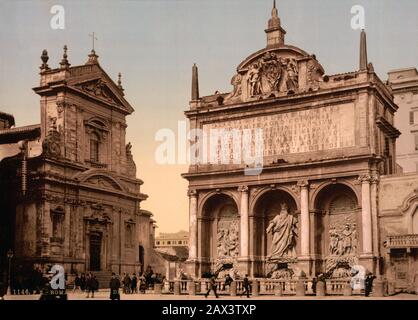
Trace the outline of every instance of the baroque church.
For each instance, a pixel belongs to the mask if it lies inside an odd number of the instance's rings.
[[[41,57],[40,78],[39,85],[33,89],[40,97],[40,124],[15,128],[13,115],[0,114],[0,140],[1,208],[1,257],[6,257],[6,251],[13,250],[13,266],[46,268],[54,264],[61,264],[67,273],[94,271],[98,274],[142,272],[150,262],[154,241],[155,222],[150,212],[141,209],[141,202],[147,199],[147,195],[141,192],[143,181],[137,178],[137,170],[131,151],[132,145],[126,142],[126,117],[133,113],[134,109],[125,98],[120,75],[117,82],[113,81],[99,63],[98,56],[93,49],[84,65],[70,66],[65,45],[62,59],[58,68],[50,68],[48,64],[48,52],[44,50]],[[4,268],[7,262],[1,261]]]
[[[252,54],[239,64],[231,81],[233,91],[200,97],[197,66],[193,66],[191,107],[185,113],[192,129],[199,129],[209,137],[212,129],[235,131],[262,129],[263,152],[261,173],[255,175],[246,174],[247,164],[232,162],[228,163],[197,161],[189,166],[189,171],[182,175],[188,182],[190,237],[188,271],[197,278],[210,271],[222,277],[227,273],[262,278],[289,279],[303,276],[312,277],[324,272],[327,278],[348,278],[353,267],[372,272],[398,289],[405,289],[418,271],[418,175],[401,175],[396,162],[396,141],[401,133],[393,126],[397,109],[390,85],[380,79],[367,59],[366,34],[361,31],[359,65],[357,70],[342,74],[328,75],[316,56],[287,43],[275,3],[266,29],[267,41],[266,47]],[[192,142],[197,154],[205,141],[197,135]],[[233,135],[225,138],[232,154]],[[251,150],[256,149],[252,141]]]

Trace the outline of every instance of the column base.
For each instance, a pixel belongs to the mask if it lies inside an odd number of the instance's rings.
[[[302,277],[308,277],[312,276],[313,270],[313,266],[314,260],[309,256],[302,256],[297,258],[297,264],[296,264],[300,272],[295,276]]]
[[[249,275],[250,277],[252,276],[251,271],[251,262],[249,258],[250,257],[241,257],[237,259],[238,266],[238,270],[241,276]]]
[[[188,260],[185,262],[186,266],[187,274],[193,278],[193,279],[198,278],[200,278],[200,263],[195,259],[190,259],[192,260]]]

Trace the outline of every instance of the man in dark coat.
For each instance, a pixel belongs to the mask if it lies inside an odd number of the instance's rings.
[[[92,295],[91,297],[94,298],[94,292],[98,290],[99,285],[98,281],[92,273],[89,273],[88,277],[86,281],[87,298],[89,298],[90,294],[91,291]]]
[[[120,289],[121,284],[119,279],[117,278],[115,273],[112,273],[112,277],[109,284],[110,290],[110,299],[113,300],[120,300],[119,287]]]
[[[137,290],[138,280],[135,273],[132,275],[131,284],[131,293],[133,294],[138,292]]]
[[[224,287],[223,289],[226,290],[226,287],[230,287],[230,286],[233,281],[232,277],[228,274],[227,274],[225,278]]]
[[[373,280],[376,278],[371,272],[366,276],[365,281],[365,296],[368,297],[372,291],[373,284]]]
[[[243,287],[244,289],[241,295],[241,296],[245,294],[246,294],[247,298],[250,298],[250,286],[251,288],[250,282],[248,278],[248,275],[246,274],[243,280]]]
[[[209,283],[209,287],[207,293],[206,292],[205,297],[206,299],[209,294],[211,290],[213,290],[216,297],[217,299],[218,297],[218,295],[216,289],[217,289],[216,280],[214,276],[212,276]]]
[[[124,288],[124,292],[125,294],[129,294],[130,293],[131,283],[131,279],[128,273],[126,273],[123,279]]]

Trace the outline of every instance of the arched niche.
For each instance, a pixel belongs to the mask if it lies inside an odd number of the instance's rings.
[[[283,190],[268,190],[259,196],[254,205],[253,213],[254,217],[253,230],[250,240],[250,250],[253,256],[260,257],[263,259],[267,258],[271,252],[272,233],[267,234],[266,230],[272,220],[280,213],[283,204],[286,204],[288,213],[298,219],[298,211],[296,202],[290,193]],[[298,241],[296,241],[296,252],[299,252],[299,248]],[[300,228],[299,223],[297,228]],[[300,234],[299,229],[297,234]]]
[[[203,205],[202,210],[200,230],[200,245],[201,251],[200,255],[203,259],[211,262],[212,267],[212,271],[219,271],[225,263],[229,268],[233,266],[239,256],[240,233],[240,221],[237,204],[231,196],[224,194],[215,194],[208,198]]]
[[[314,241],[313,249],[315,255],[323,260],[322,271],[327,273],[332,277],[337,278],[346,277],[351,267],[358,262],[358,256],[360,252],[361,242],[361,210],[359,209],[357,197],[353,189],[346,185],[337,183],[325,186],[318,192],[314,200],[315,216],[313,229]]]

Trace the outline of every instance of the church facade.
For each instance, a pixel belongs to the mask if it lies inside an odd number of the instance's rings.
[[[199,93],[197,67],[193,66],[192,97],[189,110],[185,112],[191,128],[202,132],[191,141],[196,155],[214,129],[237,133],[248,129],[256,137],[256,131],[261,132],[262,152],[260,172],[248,175],[249,164],[233,162],[234,134],[216,141],[214,149],[218,154],[214,161],[202,161],[203,157],[192,163],[183,177],[188,180],[190,232],[188,269],[197,278],[210,271],[221,276],[227,273],[282,279],[289,279],[300,275],[311,277],[324,272],[328,278],[341,278],[349,276],[353,267],[360,266],[384,278],[390,278],[391,258],[386,241],[391,232],[407,235],[410,231],[386,227],[392,224],[387,216],[382,218],[379,208],[379,186],[396,172],[396,141],[400,133],[394,126],[394,119],[397,108],[390,87],[380,80],[367,58],[366,33],[361,31],[359,67],[356,71],[328,76],[323,67],[315,56],[285,42],[285,31],[282,27],[275,5],[267,29],[267,46],[253,54],[240,63],[231,81],[233,92],[200,97]],[[392,208],[391,217],[403,225],[403,215]],[[416,177],[409,177],[409,194],[418,186]],[[226,149],[231,162],[219,161]],[[258,143],[250,140],[249,148],[254,153]],[[248,142],[241,140],[242,148]],[[412,266],[418,262],[412,258]]]
[[[120,76],[116,84],[101,67],[94,49],[89,56],[86,64],[72,67],[68,60],[66,46],[59,68],[49,68],[47,50],[43,51],[39,86],[33,89],[40,97],[41,124],[22,128],[6,128],[0,132],[1,148],[8,151],[2,162],[2,176],[3,208],[8,208],[2,215],[6,238],[2,244],[2,251],[14,250],[14,265],[29,265],[43,268],[57,263],[63,265],[66,273],[91,271],[107,273],[138,272],[143,271],[150,260],[154,243],[154,221],[150,212],[141,209],[141,202],[148,198],[141,191],[142,181],[136,177],[137,171],[131,151],[132,145],[125,140],[127,127],[126,119],[134,110],[125,98]]]

